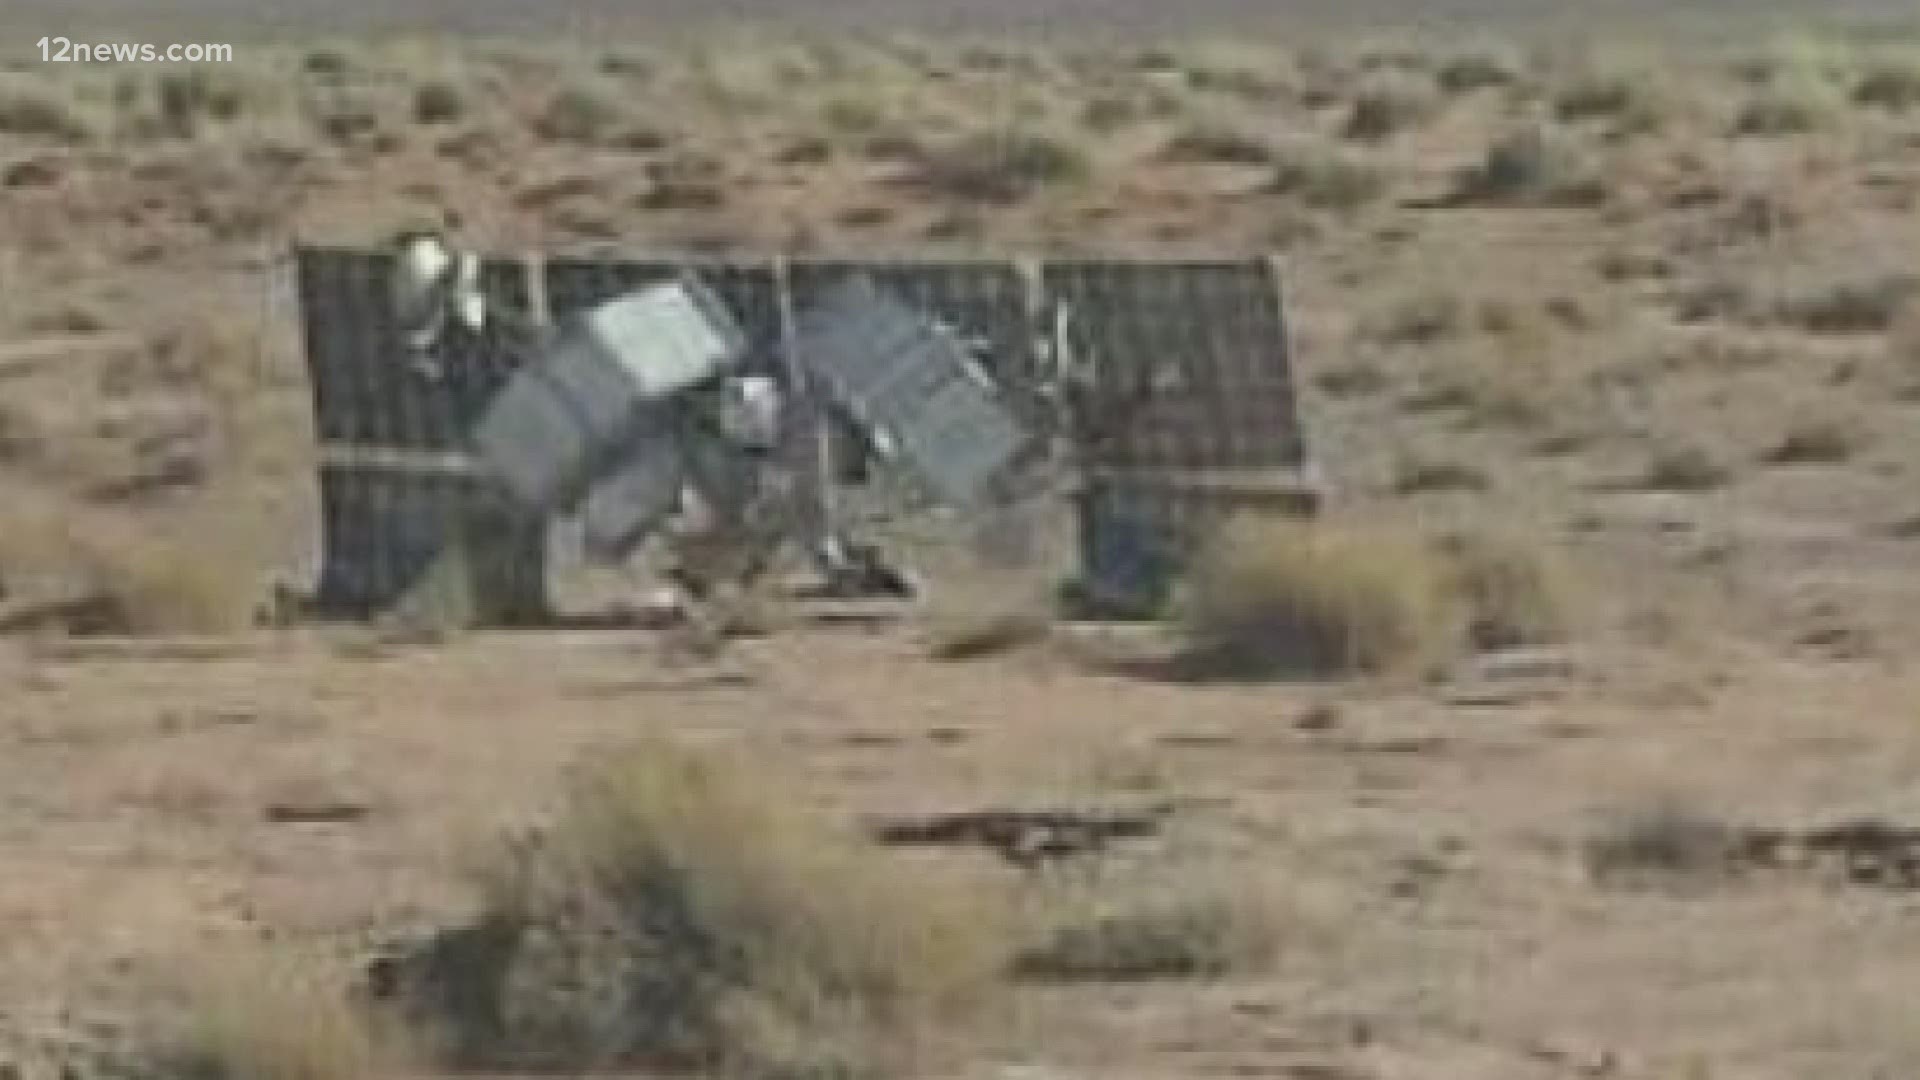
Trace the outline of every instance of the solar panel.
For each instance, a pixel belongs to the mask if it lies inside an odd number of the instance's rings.
[[[960,507],[975,505],[1018,453],[1026,435],[998,399],[994,386],[957,334],[878,289],[868,278],[854,277],[825,293],[798,314],[794,356],[809,373],[818,378],[825,392],[858,419],[880,453],[911,470],[945,504]]]
[[[1309,502],[1301,480],[1306,459],[1275,268],[1262,259],[1169,262],[1078,259],[1021,264],[1008,260],[709,260],[612,258],[485,261],[482,287],[503,308],[544,310],[560,321],[635,290],[697,274],[738,325],[746,352],[740,369],[774,376],[804,416],[818,393],[864,413],[921,486],[948,503],[979,499],[998,471],[1036,447],[1049,427],[1053,350],[1060,343],[1087,371],[1068,424],[1079,473],[1083,574],[1119,587],[1163,585],[1212,523],[1239,507]],[[475,468],[475,433],[525,360],[525,341],[498,329],[449,336],[423,366],[408,351],[387,306],[387,254],[309,246],[297,252],[303,331],[316,421],[324,551],[315,597],[321,609],[358,617],[390,607],[454,544],[483,619],[523,619],[547,605],[547,525],[502,517],[501,492]],[[662,453],[635,450],[623,468],[595,474],[581,521],[610,552],[647,527],[673,469]],[[563,454],[570,422],[553,415],[514,438],[541,454]],[[800,474],[818,465],[817,430],[803,424],[793,428],[779,453]],[[992,385],[964,373],[981,360]]]

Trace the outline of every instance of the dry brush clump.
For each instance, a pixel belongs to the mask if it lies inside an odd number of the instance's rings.
[[[1595,122],[1606,124],[1613,133],[1624,135],[1649,134],[1663,130],[1681,109],[1680,90],[1648,64],[1617,62],[1595,63],[1577,72],[1553,92],[1550,104],[1555,118],[1562,123],[1576,124]]]
[[[1332,522],[1246,518],[1228,523],[1199,558],[1182,604],[1182,629],[1188,656],[1211,673],[1235,677],[1381,675],[1430,668],[1457,648],[1456,627],[1442,566],[1426,546],[1401,532]]]
[[[1284,929],[1274,902],[1257,889],[1208,880],[1183,880],[1173,888],[1106,887],[1086,889],[1055,899],[1042,931],[1014,957],[1013,971],[1017,978],[1039,983],[1130,982],[1183,979],[1206,980],[1263,972],[1270,966],[1282,944]]]
[[[1729,132],[1742,137],[1768,137],[1804,135],[1832,128],[1844,118],[1849,98],[1843,84],[1851,64],[1845,56],[1814,42],[1787,46],[1771,67],[1764,71],[1736,108]]]
[[[1432,673],[1467,650],[1487,650],[1562,641],[1577,629],[1570,579],[1539,538],[1519,531],[1458,530],[1436,533],[1387,524],[1252,517],[1230,522],[1203,553],[1189,582],[1181,612],[1184,644],[1196,674],[1230,678],[1339,677]]]
[[[1450,593],[1456,596],[1464,614],[1467,643],[1473,648],[1486,651],[1560,643],[1579,634],[1584,606],[1574,574],[1556,549],[1531,530],[1480,526],[1441,532],[1435,542],[1445,561]]]
[[[239,633],[252,626],[262,594],[248,562],[216,539],[229,526],[209,513],[176,521],[173,530],[159,531],[141,523],[31,492],[15,492],[0,538],[0,631],[54,632],[82,636],[154,636]]]
[[[1431,78],[1402,71],[1386,71],[1371,77],[1358,88],[1342,130],[1344,137],[1363,142],[1381,142],[1424,126],[1439,114],[1441,101]]]
[[[1360,210],[1385,198],[1391,186],[1391,177],[1384,167],[1365,157],[1342,148],[1312,143],[1303,143],[1276,148],[1274,171],[1267,190],[1273,195],[1297,200],[1307,208],[1338,213],[1349,213]]]
[[[1004,964],[996,903],[980,892],[943,887],[941,876],[894,866],[891,856],[842,834],[756,772],[727,757],[659,742],[600,757],[577,773],[554,820],[533,839],[514,845],[487,875],[483,918],[403,960],[389,982],[438,1033],[457,1064],[496,1068],[666,1067],[703,1069],[753,1077],[887,1075],[938,1025],[966,1015]]]
[[[1852,86],[1851,99],[1857,105],[1872,107],[1899,114],[1920,108],[1920,48],[1909,48],[1870,57],[1866,60]]]
[[[1490,142],[1481,160],[1461,173],[1449,201],[1456,205],[1567,208],[1592,207],[1606,202],[1610,194],[1605,178],[1592,153],[1572,136],[1544,125],[1529,125],[1505,132]]]
[[[1724,487],[1733,481],[1733,470],[1714,451],[1703,445],[1682,439],[1669,439],[1651,450],[1644,471],[1634,485],[1642,490],[1679,493],[1700,493]]]
[[[1216,122],[1194,124],[1170,137],[1159,154],[1162,160],[1175,163],[1188,163],[1255,166],[1267,165],[1274,160],[1274,149],[1266,139],[1258,134]]]
[[[289,954],[232,951],[196,959],[188,965],[179,1007],[148,1023],[125,1052],[124,1072],[151,1080],[369,1080],[385,1074],[406,1055],[391,1032],[380,1027],[353,999],[346,979],[331,978],[326,963]]]
[[[1019,203],[1046,189],[1079,183],[1092,174],[1092,161],[1083,147],[1066,137],[1040,131],[1024,130],[972,135],[937,146],[918,149],[912,177],[929,192],[942,197],[965,202],[1005,205]]]
[[[1777,441],[1763,452],[1761,459],[1764,463],[1778,465],[1841,464],[1853,459],[1866,445],[1869,439],[1864,423],[1858,416],[1802,416],[1792,422]]]
[[[86,143],[98,134],[97,121],[83,110],[69,87],[58,82],[21,73],[0,72],[0,135],[42,139],[70,144]]]

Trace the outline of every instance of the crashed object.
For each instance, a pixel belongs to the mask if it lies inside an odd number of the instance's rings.
[[[619,291],[693,272],[725,300],[755,348],[747,360],[669,397],[665,412],[713,421],[700,437],[771,473],[792,472],[792,496],[745,516],[773,523],[823,571],[833,590],[863,591],[862,550],[846,530],[936,509],[977,489],[964,468],[936,501],[915,450],[938,394],[906,393],[905,412],[845,405],[887,396],[838,350],[801,349],[800,323],[816,338],[833,331],[835,290],[852,282],[874,282],[889,307],[907,311],[908,339],[949,336],[937,385],[966,371],[964,334],[987,341],[981,399],[1008,408],[1032,438],[1007,480],[1042,481],[1050,508],[1070,498],[1081,526],[1077,568],[1089,594],[1149,602],[1164,595],[1195,547],[1224,515],[1276,505],[1310,512],[1312,477],[1286,340],[1277,264],[1263,257],[1161,261],[1104,258],[823,260],[752,257],[690,262],[643,253],[588,260],[499,256],[463,260],[429,233],[364,250],[303,246],[296,251],[303,342],[313,389],[321,526],[312,611],[359,619],[393,608],[450,547],[466,549],[460,587],[473,591],[483,623],[527,622],[555,612],[556,563],[575,549],[549,535],[559,520],[594,512],[610,553],[641,534],[669,543],[699,523],[687,488],[710,506],[718,501],[698,482],[680,484],[664,520],[658,516],[673,469],[640,448],[644,426],[609,442],[583,441],[584,465],[564,465],[579,408],[556,392],[555,439],[533,432],[522,450],[534,464],[556,457],[578,497],[522,504],[479,451],[474,434],[526,367],[554,363],[554,340],[581,333],[586,314]],[[760,392],[732,379],[771,374],[792,414],[771,451],[755,450],[750,415]],[[887,348],[872,350],[881,379],[926,377]],[[972,529],[980,505],[935,514],[940,532]],[[989,481],[980,491],[995,510],[1015,484]],[[838,423],[842,454],[821,447],[826,422]],[[601,604],[600,595],[568,594],[566,610]],[[886,450],[891,477],[868,477]],[[963,425],[956,437],[976,441],[984,428]],[[633,389],[615,367],[621,397]],[[535,315],[560,312],[557,327]],[[957,328],[940,332],[930,315]]]
[[[646,443],[648,430],[664,426],[658,410],[677,393],[725,372],[746,354],[746,338],[725,307],[697,281],[689,278],[631,293],[591,309],[569,321],[553,344],[519,370],[477,425],[472,439],[481,471],[529,515],[547,515],[577,503],[614,455],[635,443]]]
[[[939,501],[952,508],[977,506],[1023,449],[1028,437],[999,399],[999,390],[960,338],[944,326],[892,297],[860,277],[827,292],[796,318],[794,357],[832,400],[860,425],[878,456],[910,471]]]
[[[687,474],[686,464],[675,430],[663,421],[636,435],[616,463],[588,492],[581,513],[582,539],[585,555],[599,563],[610,564],[619,562],[683,508]]]
[[[394,238],[395,260],[388,284],[389,311],[400,331],[410,365],[419,375],[436,381],[444,374],[434,353],[454,324],[470,334],[482,333],[488,323],[489,307],[480,285],[481,262],[475,253],[453,250],[440,234],[424,231],[408,231]]]

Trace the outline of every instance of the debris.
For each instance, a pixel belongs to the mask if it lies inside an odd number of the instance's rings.
[[[524,365],[501,393],[473,433],[482,470],[529,512],[548,513],[569,506],[586,490],[606,456],[641,441],[665,437],[661,402],[723,371],[739,360],[746,349],[743,334],[721,302],[691,278],[645,289],[593,308],[568,324],[546,352]]]
[[[1669,808],[1632,820],[1616,833],[1594,839],[1587,846],[1588,868],[1602,882],[1646,876],[1651,873],[1736,878],[1759,872],[1804,874],[1842,884],[1902,891],[1920,890],[1920,828],[1869,817],[1801,829],[1742,826]]]
[[[930,318],[903,305],[865,279],[855,279],[831,291],[797,317],[795,359],[820,382],[825,392],[860,423],[881,458],[906,467],[948,507],[970,507],[979,503],[1025,445],[1026,435],[998,398],[998,389],[957,335]]]
[[[1028,867],[1098,851],[1117,840],[1150,838],[1159,835],[1163,823],[1176,809],[1169,803],[1136,810],[1093,811],[992,809],[946,812],[922,816],[882,817],[869,821],[869,832],[877,842],[890,846],[977,846],[990,848],[1015,865]]]
[[[1477,656],[1471,664],[1471,676],[1489,682],[1518,682],[1542,680],[1565,680],[1578,677],[1583,667],[1580,657],[1567,648],[1528,647],[1502,650]]]
[[[270,824],[351,824],[360,822],[371,816],[372,808],[362,803],[338,801],[334,802],[296,803],[271,803],[264,808],[263,817]]]
[[[1089,575],[1098,585],[1138,578],[1165,583],[1197,537],[1227,509],[1312,504],[1272,263],[1259,259],[1143,264],[1110,261],[857,263],[735,259],[694,268],[664,260],[523,262],[458,253],[430,229],[379,252],[300,249],[300,291],[318,431],[325,544],[313,611],[365,618],[394,607],[448,547],[465,546],[472,615],[452,627],[548,618],[549,526],[576,514],[589,560],[623,566],[653,536],[674,554],[695,547],[727,549],[719,579],[762,572],[778,545],[795,543],[838,596],[919,596],[920,587],[841,531],[856,522],[932,509],[959,540],[977,513],[996,509],[1044,463],[1125,492],[1125,514],[1091,506],[1082,562],[1128,564],[1127,554],[1089,559],[1103,547],[1150,551],[1149,566]],[[881,514],[848,514],[847,488],[871,482],[828,454],[819,422],[840,423],[855,461],[883,463],[912,483],[873,486]],[[1048,498],[1070,478],[1048,470]]]

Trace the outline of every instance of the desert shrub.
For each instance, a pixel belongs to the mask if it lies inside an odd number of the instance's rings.
[[[1135,125],[1143,120],[1147,111],[1143,103],[1130,96],[1113,93],[1095,95],[1081,109],[1080,122],[1091,131],[1097,134],[1111,134]]]
[[[207,69],[195,67],[162,72],[155,80],[154,89],[159,122],[163,131],[175,137],[190,138],[197,134],[204,120],[231,121],[243,112],[247,104],[247,88],[233,80],[224,78]]]
[[[1393,491],[1400,495],[1440,492],[1485,491],[1490,485],[1490,480],[1483,470],[1461,462],[1420,457],[1409,457],[1397,462],[1392,482]]]
[[[133,635],[237,633],[251,625],[259,599],[258,584],[243,565],[229,561],[184,537],[105,530],[75,538],[85,595],[99,599],[100,632]]]
[[[1607,199],[1607,189],[1591,156],[1567,137],[1539,126],[1528,126],[1501,136],[1491,143],[1481,161],[1460,175],[1452,201],[1467,205],[1511,205],[1576,207],[1597,205]]]
[[[1808,75],[1782,78],[1751,92],[1736,110],[1731,129],[1736,136],[1759,137],[1801,135],[1825,130],[1837,121],[1842,111],[1843,99],[1833,84],[1822,78]]]
[[[700,211],[717,209],[725,205],[728,193],[724,182],[724,168],[719,160],[700,155],[688,155],[649,164],[646,170],[648,188],[635,200],[642,209]]]
[[[1701,446],[1685,443],[1676,443],[1655,448],[1637,485],[1646,490],[1673,492],[1699,492],[1724,487],[1731,479],[1731,470],[1711,452]]]
[[[236,955],[197,961],[179,1014],[153,1024],[132,1051],[139,1060],[127,1063],[134,1074],[158,1080],[368,1080],[380,1074],[388,1051],[365,1016],[352,1005],[344,980],[337,983],[322,976],[319,965],[299,963],[291,957]]]
[[[1857,421],[1851,422],[1835,417],[1800,418],[1793,422],[1777,442],[1766,450],[1762,456],[1764,463],[1781,465],[1804,464],[1835,464],[1847,462],[1860,450],[1866,438]]]
[[[1876,334],[1890,330],[1920,293],[1920,278],[1903,272],[1829,281],[1816,281],[1789,290],[1776,304],[1776,316],[1785,322],[1816,334]]]
[[[348,144],[380,136],[383,125],[383,101],[375,94],[347,89],[313,95],[308,99],[307,110],[313,124],[327,140],[340,144]]]
[[[916,176],[923,185],[943,196],[973,202],[996,203],[1018,203],[1047,188],[1081,181],[1091,173],[1091,163],[1084,150],[1073,142],[1037,131],[974,135],[921,153]]]
[[[1534,535],[1516,530],[1466,528],[1440,533],[1435,542],[1445,562],[1449,586],[1465,618],[1467,642],[1479,651],[1558,643],[1574,634],[1578,607],[1570,572],[1549,543]]]
[[[1251,899],[1212,888],[1178,890],[1169,896],[1141,898],[1107,889],[1077,905],[1080,909],[1054,919],[1039,940],[1018,952],[1013,965],[1016,976],[1038,982],[1128,982],[1175,979],[1215,979],[1265,969],[1279,946],[1279,929],[1271,912]]]
[[[48,139],[69,143],[85,143],[95,135],[94,127],[69,94],[54,84],[25,76],[0,72],[0,134]]]
[[[1672,108],[1667,89],[1652,71],[1596,67],[1579,74],[1555,93],[1552,99],[1553,114],[1562,122],[1573,123],[1596,120],[1611,121],[1620,132],[1651,132],[1663,126]]]
[[[1273,162],[1274,150],[1262,137],[1237,129],[1210,124],[1193,126],[1172,136],[1163,147],[1160,156],[1166,161],[1234,165],[1264,165]]]
[[[427,125],[449,124],[460,120],[466,114],[466,98],[461,88],[453,82],[443,79],[432,79],[423,82],[414,88],[413,101],[413,116],[416,123]]]
[[[1388,176],[1381,167],[1353,155],[1327,147],[1293,148],[1281,153],[1269,189],[1274,194],[1295,198],[1311,209],[1351,213],[1381,199],[1388,190]]]
[[[1201,555],[1191,576],[1181,611],[1185,644],[1193,661],[1223,675],[1254,677],[1282,675],[1337,676],[1395,673],[1420,668],[1445,656],[1458,643],[1442,564],[1421,541],[1389,530],[1374,531],[1328,522],[1248,517],[1228,524]]]
[[[1346,137],[1359,141],[1378,142],[1419,127],[1431,120],[1437,111],[1437,101],[1431,80],[1399,72],[1374,76],[1358,89],[1343,130]]]
[[[1903,53],[1872,58],[1854,81],[1851,96],[1856,104],[1897,112],[1903,112],[1920,106],[1920,53]]]
[[[855,96],[843,96],[830,99],[821,109],[821,121],[830,132],[837,135],[854,136],[870,135],[883,129],[889,121],[888,113],[877,103],[867,98]]]
[[[1636,93],[1633,79],[1625,73],[1606,71],[1591,71],[1581,74],[1554,94],[1552,102],[1555,114],[1560,120],[1570,122],[1622,114],[1631,106]]]
[[[1464,94],[1486,89],[1513,85],[1521,79],[1523,65],[1517,58],[1505,52],[1489,48],[1463,52],[1446,58],[1435,73],[1436,82],[1441,89],[1450,94]]]
[[[623,121],[625,114],[617,97],[596,87],[577,85],[564,88],[555,93],[531,122],[535,134],[548,141],[581,144],[597,143],[610,135]]]
[[[1466,328],[1468,321],[1467,303],[1456,292],[1435,289],[1421,291],[1397,300],[1386,310],[1366,323],[1363,330],[1370,339],[1389,345],[1428,344],[1457,336]]]
[[[1467,431],[1494,428],[1522,429],[1537,426],[1548,418],[1550,401],[1541,380],[1488,357],[1461,360],[1427,377],[1400,403],[1410,413],[1456,413],[1455,429]]]
[[[1598,880],[1635,879],[1653,875],[1692,875],[1723,872],[1732,866],[1743,841],[1742,830],[1724,819],[1666,800],[1618,813],[1585,841],[1583,852],[1589,873]]]
[[[8,583],[20,628],[80,635],[218,634],[241,631],[252,624],[260,594],[245,559],[206,538],[221,531],[199,532],[209,521],[175,521],[176,531],[156,531],[119,518],[28,491],[10,491],[7,528],[0,532],[0,579]]]
[[[909,1049],[934,1022],[962,1015],[1005,962],[993,904],[887,862],[892,857],[842,834],[737,761],[664,743],[596,756],[575,775],[552,822],[537,835],[511,846],[486,875],[484,918],[418,954],[401,983],[444,1031],[454,1057],[468,1065],[569,1069],[639,1065],[701,1068],[748,1076],[862,1075]]]
[[[306,74],[327,78],[340,78],[350,73],[353,69],[353,62],[343,51],[330,48],[322,48],[311,51],[302,59],[301,68]]]
[[[1392,381],[1388,371],[1379,364],[1363,359],[1325,369],[1315,377],[1314,383],[1323,393],[1336,398],[1349,398],[1376,394],[1389,387]]]

